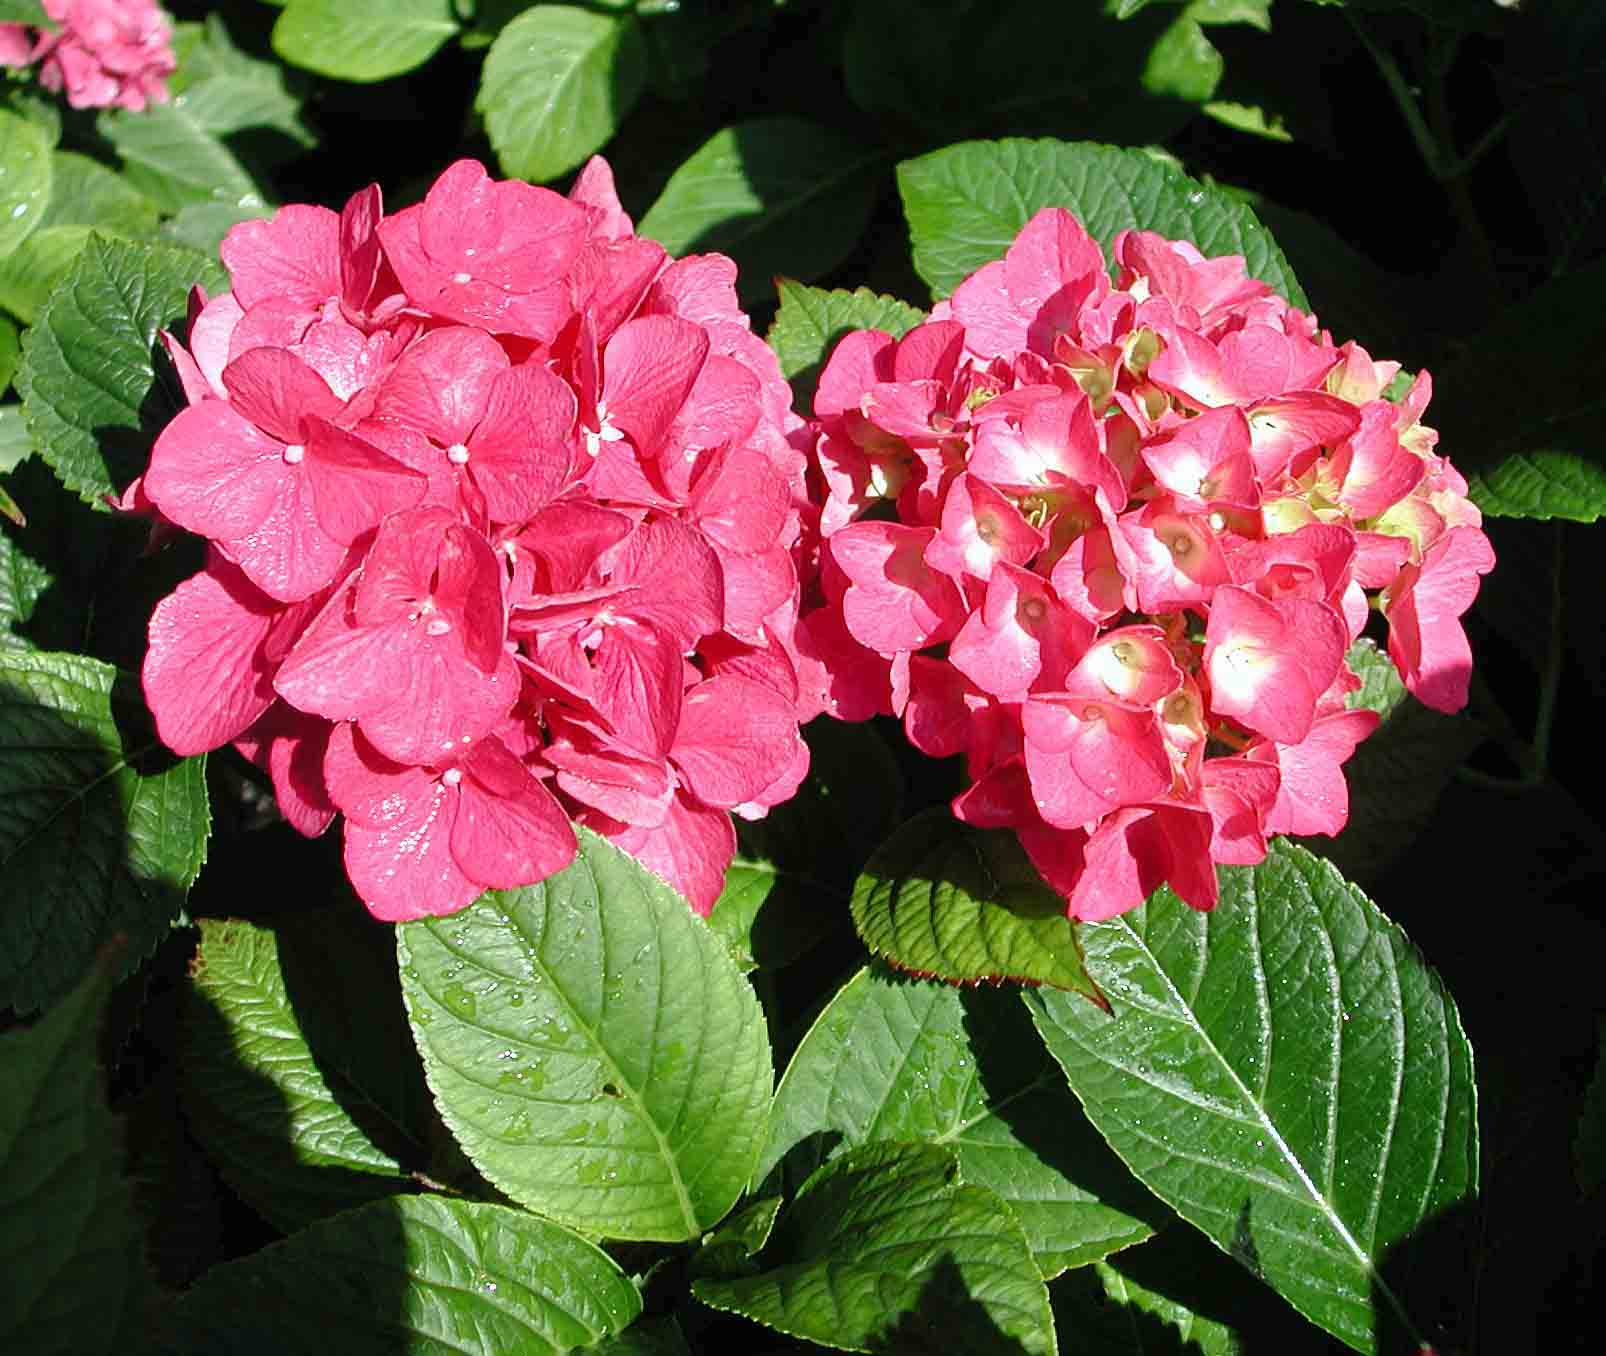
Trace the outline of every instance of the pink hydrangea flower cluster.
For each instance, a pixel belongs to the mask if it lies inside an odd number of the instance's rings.
[[[170,21],[153,0],[42,0],[42,8],[57,27],[35,29],[16,23],[0,24],[0,65],[18,67],[39,63],[39,83],[53,91],[65,90],[69,104],[75,108],[122,107],[141,112],[149,103],[163,103],[168,97],[166,81],[176,68]]]
[[[817,580],[798,631],[829,710],[847,719],[899,714],[912,743],[934,757],[964,754],[971,783],[952,810],[971,825],[1011,828],[1076,919],[1103,919],[1134,907],[1163,882],[1201,910],[1217,902],[1215,865],[1262,861],[1268,834],[1336,834],[1349,814],[1342,764],[1379,719],[1344,700],[1359,684],[1344,658],[1376,607],[1388,621],[1388,650],[1411,692],[1432,708],[1451,711],[1465,704],[1471,656],[1459,621],[1494,559],[1463,478],[1434,450],[1437,435],[1419,422],[1432,388],[1424,371],[1397,405],[1382,395],[1400,368],[1332,338],[1245,271],[1241,257],[1204,258],[1192,245],[1125,230],[1112,242],[1120,280],[1112,286],[1103,252],[1068,211],[1050,208],[1033,217],[1002,259],[982,267],[900,341],[876,330],[849,334],[833,352],[815,396],[815,500],[820,509]]]
[[[298,204],[232,230],[221,248],[232,290],[193,304],[187,347],[166,338],[189,402],[156,439],[148,469],[121,500],[210,539],[209,564],[155,608],[142,680],[162,740],[185,755],[233,742],[270,773],[284,817],[309,836],[344,814],[346,869],[369,909],[386,920],[453,912],[487,888],[531,884],[568,864],[576,849],[571,817],[612,839],[709,911],[735,847],[730,811],[754,817],[791,795],[807,770],[792,642],[800,590],[793,554],[806,504],[804,454],[788,441],[802,430],[775,359],[737,304],[732,261],[714,254],[672,261],[657,243],[634,236],[604,161],[592,160],[567,197],[520,182],[495,182],[472,160],[448,167],[421,203],[386,217],[377,186],[356,195],[341,213]]]

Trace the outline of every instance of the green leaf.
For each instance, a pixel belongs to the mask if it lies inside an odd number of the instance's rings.
[[[0,22],[13,22],[42,27],[54,27],[53,23],[46,14],[39,0],[0,0]]]
[[[1190,1356],[1250,1356],[1258,1352],[1310,1352],[1330,1350],[1298,1314],[1195,1231],[1174,1220],[1153,1239],[1089,1267],[1072,1270],[1050,1285],[1058,1330],[1065,1338],[1075,1335],[1079,1350],[1110,1356],[1152,1356],[1158,1352],[1186,1352]]]
[[[1056,1349],[1048,1296],[1020,1230],[1001,1200],[983,1187],[959,1184],[951,1154],[934,1145],[868,1144],[821,1167],[786,1212],[763,1257],[768,1269],[752,1276],[694,1281],[693,1295],[714,1308],[739,1313],[769,1327],[839,1349],[866,1351],[938,1350],[971,1353],[1054,1353]]]
[[[840,989],[799,1045],[777,1090],[768,1140],[754,1179],[761,1179],[790,1152],[802,1172],[812,1169],[828,1148],[833,1154],[873,1141],[938,1143],[954,1150],[963,1180],[992,1189],[1016,1216],[1045,1278],[1149,1238],[1162,1215],[1154,1201],[1101,1141],[1038,1040],[1016,992],[990,989],[958,990],[941,984],[908,980],[872,968],[863,970]]]
[[[357,82],[374,82],[405,73],[423,64],[461,28],[451,0],[290,0],[272,29],[272,48],[282,59],[331,78]]]
[[[1464,714],[1448,715],[1428,708],[1409,695],[1388,654],[1365,637],[1352,646],[1346,658],[1349,669],[1363,678],[1363,688],[1346,698],[1347,707],[1376,710],[1382,721],[1343,766],[1350,806],[1348,823],[1338,837],[1307,839],[1308,848],[1333,862],[1345,876],[1369,886],[1410,849],[1429,822],[1454,772],[1486,738],[1482,727]]]
[[[6,1223],[0,1248],[0,1344],[7,1350],[47,1356],[84,1356],[128,1350],[141,1340],[143,1326],[140,1309],[147,1285],[140,1224],[133,1210],[130,1185],[122,1176],[122,1124],[108,1112],[97,1056],[102,1015],[113,964],[102,964],[32,1026],[0,1035],[0,1205]]]
[[[581,828],[579,855],[571,866],[536,886],[486,894],[461,914],[403,924],[397,934],[404,994],[428,1079],[444,1119],[477,1169],[509,1197],[550,1217],[599,1236],[671,1241],[696,1237],[721,1219],[742,1192],[762,1140],[773,1078],[767,1034],[757,1001],[719,941],[668,886],[604,840]]]
[[[16,323],[0,315],[0,394],[9,388],[20,359],[20,338]],[[0,471],[10,469],[0,462]]]
[[[133,968],[180,915],[185,896],[204,860],[209,821],[203,758],[151,762],[156,739],[139,734],[129,747],[119,727],[121,696],[114,707],[114,669],[83,656],[0,648],[0,792],[7,806],[0,824],[0,872],[11,885],[0,919],[0,1004],[28,1012],[52,1002],[80,979],[99,946],[120,933],[125,939],[121,974]]]
[[[742,269],[737,286],[745,299],[769,295],[771,279],[782,272],[805,281],[829,270],[849,254],[866,224],[876,193],[874,175],[883,153],[832,129],[795,117],[769,117],[740,123],[717,132],[677,169],[638,227],[639,233],[657,240],[673,254],[716,251],[730,254]]]
[[[753,1260],[766,1244],[782,1206],[782,1198],[778,1195],[759,1198],[733,1212],[719,1227],[707,1235],[689,1264],[693,1275],[723,1277],[755,1273],[759,1268]]]
[[[1529,450],[1511,452],[1488,469],[1468,474],[1469,496],[1487,515],[1545,520],[1562,519],[1592,524],[1606,514],[1606,449],[1595,426],[1602,412],[1597,410],[1578,420],[1553,424],[1528,436]],[[1555,437],[1558,446],[1544,445]],[[1577,449],[1588,447],[1587,455]]]
[[[40,222],[41,227],[69,225],[92,226],[131,237],[146,235],[156,230],[160,215],[155,205],[120,176],[89,157],[68,151],[57,151],[52,154],[52,187],[50,199]]]
[[[0,405],[0,474],[7,474],[14,470],[23,460],[32,454],[33,444],[27,433],[20,404],[8,402]]]
[[[1296,306],[1309,306],[1281,250],[1250,209],[1140,152],[1090,144],[1050,141],[1007,140],[958,144],[898,165],[898,182],[910,228],[916,270],[940,298],[982,264],[1002,256],[1019,231],[1039,209],[1050,206],[1068,207],[1105,247],[1121,229],[1144,229],[1193,242],[1205,255],[1243,254],[1249,274],[1265,281]]]
[[[15,251],[0,262],[0,304],[28,325],[36,322],[54,288],[85,248],[96,229],[85,225],[46,226],[36,231]]]
[[[209,13],[203,25],[179,25],[193,36],[170,85],[176,102],[207,132],[219,137],[250,129],[266,129],[282,137],[288,149],[312,147],[316,140],[300,117],[302,96],[281,65],[252,57],[235,45],[220,14]],[[254,149],[263,149],[259,138]]]
[[[229,203],[192,203],[182,208],[160,227],[159,233],[162,238],[210,257],[217,257],[222,239],[232,227],[246,220],[266,218],[272,211],[265,206],[239,206]]]
[[[632,16],[616,17],[564,5],[535,5],[502,29],[487,55],[476,103],[505,174],[543,182],[574,168],[609,141],[643,89],[647,73],[646,51],[639,25]]]
[[[51,145],[45,134],[36,124],[13,113],[0,110],[0,223],[0,260],[14,251],[38,225],[50,197],[52,180]]]
[[[854,887],[852,909],[855,925],[869,949],[900,969],[957,982],[1017,980],[1098,995],[1085,968],[1063,898],[1043,882],[1011,830],[979,830],[956,820],[945,806],[925,811],[899,828],[872,857]]]
[[[1471,1198],[1477,1186],[1476,1096],[1471,1052],[1448,994],[1401,932],[1329,865],[1279,839],[1259,868],[1223,868],[1221,904],[1209,915],[1192,911],[1164,889],[1131,914],[1079,928],[1090,972],[1111,1000],[1108,1014],[1074,996],[1042,991],[1027,998],[1042,1035],[1101,1134],[1147,1186],[1309,1317],[1359,1351],[1372,1352],[1377,1332],[1412,1326],[1405,1305],[1425,1298],[1397,1293],[1381,1269],[1383,1259],[1435,1216]]]
[[[1151,50],[1143,71],[1142,86],[1152,94],[1198,104],[1209,100],[1215,93],[1225,69],[1225,62],[1220,53],[1205,35],[1199,22],[1191,16],[1183,15],[1174,20]]]
[[[605,1341],[593,1349],[594,1356],[694,1356],[676,1320],[671,1315],[661,1318],[639,1320],[618,1336]]]
[[[327,1219],[245,1258],[213,1269],[173,1309],[155,1349],[166,1356],[208,1356],[224,1350],[239,1356],[281,1356],[289,1352],[339,1351],[344,1356],[393,1356],[397,1352],[517,1352],[521,1356],[555,1356],[592,1345],[625,1329],[641,1311],[641,1301],[628,1277],[599,1248],[557,1225],[500,1205],[430,1196],[397,1196]]]
[[[725,886],[708,919],[741,968],[778,968],[791,962],[839,925],[845,928],[851,880],[895,819],[902,789],[900,773],[884,743],[868,723],[851,724],[821,717],[803,731],[812,759],[809,773],[794,796],[759,820],[738,822],[739,853],[727,872]]]
[[[93,506],[144,470],[155,435],[182,403],[175,377],[157,367],[157,331],[184,318],[189,290],[197,281],[216,291],[227,284],[217,263],[179,247],[91,240],[25,337],[23,363],[17,378],[30,433],[42,454],[64,484]]]
[[[168,215],[196,202],[226,202],[246,206],[259,206],[266,200],[262,188],[233,152],[192,114],[188,103],[175,102],[151,106],[139,113],[118,109],[102,112],[95,126],[122,160],[125,179]]]
[[[796,407],[810,410],[819,375],[839,340],[852,330],[876,329],[900,338],[925,318],[922,311],[901,301],[860,288],[853,291],[816,289],[786,278],[776,280],[781,303],[766,338],[779,359],[783,375],[792,383]]]
[[[387,1105],[387,1082],[400,1083],[401,1066],[370,1069],[368,1086],[342,1069],[339,1042],[314,1051],[287,988],[276,933],[241,921],[203,920],[184,1014],[182,1062],[186,1108],[193,1132],[235,1191],[278,1228],[289,1231],[337,1211],[400,1190],[409,1178],[404,1164],[374,1141],[394,1113]],[[354,1010],[349,1029],[357,1031],[368,1014]]]

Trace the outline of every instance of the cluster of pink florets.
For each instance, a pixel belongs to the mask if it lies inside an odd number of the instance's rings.
[[[1217,901],[1216,863],[1256,864],[1271,833],[1336,834],[1349,813],[1341,765],[1378,719],[1345,704],[1360,682],[1344,661],[1375,607],[1388,619],[1388,650],[1412,693],[1445,712],[1465,704],[1471,657],[1459,620],[1494,560],[1464,480],[1434,450],[1436,435],[1418,422],[1431,392],[1424,372],[1397,405],[1382,395],[1400,368],[1331,338],[1230,257],[1206,259],[1190,245],[1128,230],[1112,242],[1120,280],[1112,286],[1102,251],[1066,210],[1034,216],[1003,258],[978,270],[901,341],[875,330],[850,334],[832,354],[815,396],[819,582],[799,627],[800,645],[821,660],[827,709],[847,719],[899,714],[912,743],[932,756],[965,755],[971,784],[952,804],[958,818],[982,827],[1010,827],[1076,919],[1102,919],[1134,907],[1163,882],[1198,909]]]
[[[791,644],[800,590],[793,555],[805,503],[805,456],[787,441],[801,429],[775,359],[737,305],[732,262],[713,254],[671,261],[659,244],[634,236],[604,163],[594,159],[567,198],[520,182],[494,182],[471,160],[450,166],[420,204],[384,217],[378,187],[357,194],[341,213],[299,204],[233,230],[221,248],[233,288],[193,306],[187,347],[167,341],[189,402],[157,438],[148,469],[121,500],[210,539],[209,564],[156,607],[143,683],[163,741],[182,754],[234,743],[270,772],[283,815],[310,836],[344,813],[347,872],[372,912],[389,920],[455,911],[483,891],[536,882],[569,863],[577,847],[570,817],[615,840],[708,911],[735,847],[730,811],[756,817],[792,793],[807,770]]]
[[[0,24],[0,66],[23,67],[39,63],[39,83],[53,91],[65,90],[69,104],[75,108],[122,107],[137,111],[168,99],[166,80],[176,69],[170,21],[153,0],[42,0],[42,7],[56,28],[33,28],[17,23]]]

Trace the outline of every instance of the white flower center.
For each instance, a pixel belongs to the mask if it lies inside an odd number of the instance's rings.
[[[283,459],[286,464],[297,465],[301,463],[305,455],[305,446],[300,444],[291,444],[285,446],[283,453]]]

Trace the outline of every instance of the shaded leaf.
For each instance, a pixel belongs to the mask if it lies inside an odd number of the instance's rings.
[[[145,714],[114,700],[115,669],[86,657],[0,647],[0,790],[7,812],[0,820],[0,871],[9,884],[7,906],[0,914],[0,1004],[28,1012],[50,1003],[78,982],[99,947],[115,935],[125,939],[118,975],[132,969],[173,924],[204,859],[209,820],[203,757],[172,761],[159,756],[153,734],[128,745],[117,720]]]
[[[1435,373],[1435,397],[1427,418],[1442,431],[1438,449],[1468,478],[1474,500],[1490,515],[1596,520],[1606,506],[1606,445],[1601,432],[1606,401],[1606,266],[1606,259],[1544,284],[1521,301],[1501,309],[1496,319],[1470,342],[1454,363]],[[1544,401],[1527,398],[1535,389],[1547,392]]]
[[[854,924],[870,950],[898,968],[955,982],[1008,979],[1098,994],[1085,969],[1064,899],[1043,882],[1011,830],[978,830],[955,819],[946,807],[936,807],[903,824],[875,853],[854,885],[852,905]]]
[[[1383,1258],[1431,1218],[1473,1195],[1477,1182],[1476,1098],[1471,1053],[1450,998],[1401,932],[1329,865],[1279,839],[1259,868],[1222,868],[1222,900],[1212,914],[1195,913],[1163,889],[1138,911],[1079,928],[1091,973],[1111,1001],[1109,1014],[1076,997],[1042,990],[1028,998],[1040,1031],[1096,1126],[1143,1182],[1310,1318],[1358,1350],[1372,1352],[1379,1329],[1412,1329],[1405,1304],[1426,1299],[1398,1294],[1379,1269]]]
[[[811,409],[817,380],[836,344],[848,333],[861,329],[880,330],[898,338],[925,319],[922,311],[901,301],[861,288],[852,291],[815,289],[785,277],[776,281],[781,303],[766,338],[780,361],[782,373],[792,383],[796,408],[803,411]]]
[[[870,1144],[848,1152],[819,1169],[786,1212],[762,1257],[767,1269],[752,1276],[694,1281],[693,1294],[714,1308],[739,1313],[766,1326],[836,1348],[863,1351],[949,1350],[970,1353],[1053,1353],[1056,1349],[1047,1293],[1020,1230],[1001,1201],[985,1188],[959,1184],[950,1153],[933,1145]]]
[[[854,104],[915,135],[899,139],[916,144],[940,144],[971,136],[1000,136],[1074,127],[1093,140],[1163,141],[1185,122],[1191,110],[1156,73],[1165,66],[1177,69],[1176,55],[1163,52],[1169,32],[1178,26],[1174,13],[1160,12],[1123,24],[1107,14],[1104,0],[1064,0],[1049,6],[1035,0],[884,0],[856,7],[843,39],[843,75]]]
[[[155,435],[182,403],[175,376],[156,357],[157,331],[184,318],[189,289],[198,282],[218,291],[224,279],[218,263],[175,246],[92,240],[80,255],[24,340],[24,360],[17,379],[30,433],[45,460],[68,487],[95,506],[144,470]]]
[[[526,10],[500,31],[487,56],[476,103],[505,174],[534,181],[549,180],[577,166],[609,140],[638,98],[646,79],[646,52],[639,25],[632,16],[617,17],[565,5],[536,5]]]
[[[1598,1191],[1606,1179],[1606,1020],[1602,1020],[1598,1028],[1596,1064],[1593,1075],[1587,1088],[1574,1142],[1574,1157],[1575,1173],[1580,1189],[1587,1194]]]
[[[354,1356],[391,1356],[399,1350],[512,1352],[558,1356],[625,1330],[640,1311],[641,1301],[629,1279],[600,1249],[558,1225],[500,1205],[430,1196],[398,1196],[332,1217],[241,1260],[212,1269],[173,1309],[155,1349],[163,1354],[233,1352],[241,1356],[337,1351]]]
[[[767,117],[719,130],[679,167],[638,226],[639,234],[658,240],[674,255],[716,251],[731,255],[742,269],[737,286],[745,299],[769,294],[772,278],[783,272],[806,281],[830,269],[849,253],[865,226],[875,195],[873,173],[883,154],[831,129],[796,117]]]
[[[337,1074],[331,1060],[339,1046],[315,1053],[288,992],[275,933],[242,921],[202,920],[200,946],[192,967],[183,1028],[183,1073],[186,1107],[194,1133],[231,1185],[257,1211],[285,1232],[407,1185],[407,1167],[373,1140],[371,1131],[393,1111],[384,1105],[387,1083],[401,1082],[402,1066],[370,1068],[371,1086]]]
[[[673,890],[604,840],[581,828],[579,855],[570,867],[535,886],[486,894],[458,915],[404,924],[396,933],[409,1016],[441,1114],[475,1166],[512,1200],[599,1236],[672,1241],[696,1237],[724,1216],[744,1188],[762,1140],[773,1078],[767,1035],[756,999],[716,937]]]
[[[725,939],[739,967],[781,968],[810,948],[828,932],[845,925],[852,877],[896,818],[902,788],[899,773],[886,746],[869,724],[852,724],[821,718],[810,723],[803,732],[811,754],[810,772],[794,796],[759,820],[738,820],[739,853],[726,874],[726,884],[707,921]]]
[[[85,1356],[128,1349],[143,1333],[141,1306],[147,1284],[140,1225],[134,1211],[130,1186],[122,1174],[122,1123],[108,1112],[97,1056],[102,1014],[115,963],[101,965],[32,1026],[0,1035],[0,1172],[0,1215],[7,1223],[0,1237],[0,1343],[8,1350],[50,1356]]]
[[[910,228],[916,270],[940,298],[982,264],[1001,256],[1032,215],[1047,205],[1069,208],[1105,247],[1119,230],[1134,227],[1193,242],[1205,255],[1241,254],[1249,271],[1301,308],[1309,305],[1280,249],[1249,208],[1141,152],[1083,143],[1006,140],[954,145],[898,165],[898,182]]]
[[[1343,874],[1365,886],[1374,882],[1419,839],[1452,775],[1485,740],[1484,728],[1465,714],[1448,715],[1428,708],[1410,695],[1387,653],[1365,637],[1350,648],[1346,660],[1349,669],[1362,677],[1363,687],[1346,698],[1347,707],[1377,710],[1383,721],[1343,766],[1351,806],[1347,825],[1335,838],[1308,838],[1305,846],[1334,863]]]
[[[792,1150],[788,1166],[807,1173],[824,1157],[874,1140],[945,1145],[955,1153],[963,1180],[995,1191],[1019,1222],[1045,1278],[1148,1238],[1163,1215],[1155,1202],[1100,1140],[1041,1045],[1015,992],[987,989],[960,991],[937,983],[906,980],[874,968],[862,970],[837,992],[800,1044],[777,1090],[768,1141],[754,1177],[760,1180]]]

